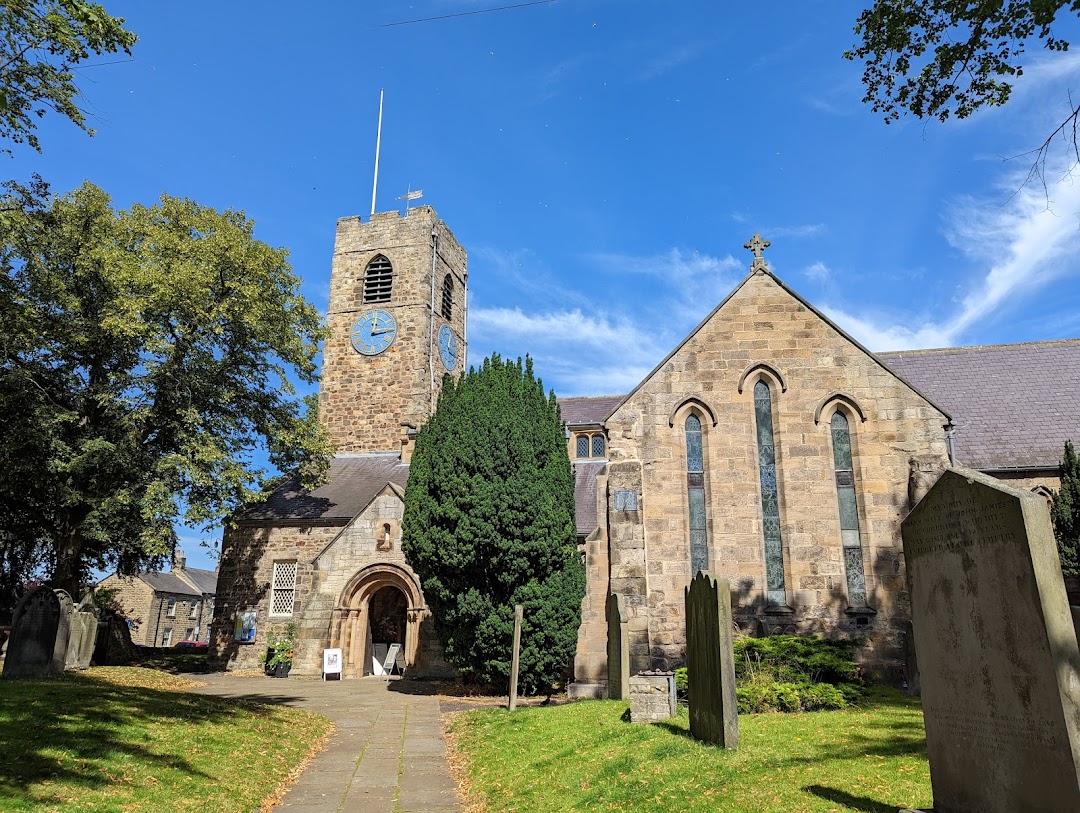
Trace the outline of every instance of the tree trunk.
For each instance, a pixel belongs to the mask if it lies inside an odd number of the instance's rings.
[[[80,526],[67,521],[58,535],[56,562],[52,580],[52,587],[67,591],[75,602],[79,601],[82,573],[82,562],[83,544],[80,531]]]

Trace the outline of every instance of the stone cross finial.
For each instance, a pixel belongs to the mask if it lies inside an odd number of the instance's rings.
[[[771,246],[771,242],[767,240],[762,239],[759,233],[755,232],[751,240],[744,244],[744,248],[751,250],[754,256],[751,266],[751,270],[767,270],[768,266],[762,255],[763,250]]]

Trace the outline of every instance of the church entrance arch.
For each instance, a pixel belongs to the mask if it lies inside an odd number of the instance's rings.
[[[400,643],[406,671],[416,667],[420,640],[420,625],[424,612],[422,596],[414,577],[404,569],[391,564],[376,564],[361,570],[351,579],[342,592],[335,615],[332,633],[332,645],[343,649],[343,671],[345,677],[358,677],[373,674],[373,658],[377,655],[384,658],[387,645]]]

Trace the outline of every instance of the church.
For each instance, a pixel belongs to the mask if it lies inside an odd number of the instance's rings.
[[[1080,340],[873,354],[773,274],[764,255],[769,243],[753,235],[748,274],[629,394],[560,399],[576,484],[576,524],[588,576],[570,695],[599,698],[606,691],[606,598],[621,594],[628,614],[632,671],[673,668],[685,662],[683,590],[702,568],[731,581],[734,619],[744,634],[804,633],[865,637],[867,665],[887,672],[901,662],[909,613],[899,523],[947,464],[963,464],[1048,496],[1057,485],[1064,441],[1080,438]],[[288,479],[264,502],[238,513],[223,538],[210,658],[222,669],[258,667],[270,632],[295,627],[293,672],[318,677],[324,648],[341,647],[345,678],[375,673],[391,644],[400,645],[399,665],[414,676],[450,677],[417,577],[400,551],[403,498],[415,434],[435,408],[444,375],[464,371],[468,346],[467,253],[431,207],[339,219],[334,250],[319,415],[337,446],[327,484],[307,494]]]

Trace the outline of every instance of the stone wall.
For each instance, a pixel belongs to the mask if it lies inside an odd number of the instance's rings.
[[[396,451],[401,444],[403,421],[419,428],[431,414],[445,371],[435,341],[442,324],[449,324],[458,340],[458,361],[454,375],[464,370],[467,263],[465,251],[430,206],[411,209],[406,219],[397,212],[378,213],[365,223],[355,216],[338,220],[327,321],[331,334],[324,347],[319,413],[341,453]],[[351,346],[351,331],[359,315],[375,307],[391,314],[397,322],[397,337],[388,349],[375,356],[363,356]],[[363,277],[369,261],[382,253],[393,265],[393,287],[390,302],[364,304]],[[448,323],[441,315],[443,281],[448,272],[455,282],[452,316]],[[434,265],[435,316],[432,320],[432,233],[438,238],[438,257]]]
[[[746,632],[756,632],[765,614],[762,520],[753,390],[759,378],[771,385],[787,602],[795,614],[780,618],[782,627],[801,632],[868,634],[879,660],[898,656],[908,608],[898,524],[908,509],[907,486],[910,457],[929,454],[946,466],[945,416],[768,274],[751,275],[609,418],[609,512],[616,488],[632,488],[636,470],[640,471],[642,498],[637,516],[610,516],[611,590],[628,594],[628,609],[639,631],[644,624],[651,668],[665,669],[683,663],[685,644],[682,592],[690,582],[687,488],[684,423],[690,412],[702,420],[710,569],[730,582],[736,594],[736,620]],[[839,407],[849,417],[868,603],[878,612],[867,627],[856,628],[856,619],[848,614],[830,428],[831,415]],[[640,654],[642,642],[632,636],[632,647]]]
[[[154,628],[149,621],[156,620],[157,607],[154,603],[154,591],[139,578],[120,576],[114,573],[100,582],[98,587],[117,590],[116,599],[123,606],[126,617],[139,623],[131,631],[132,642],[146,646],[153,646],[157,643],[150,638]]]

